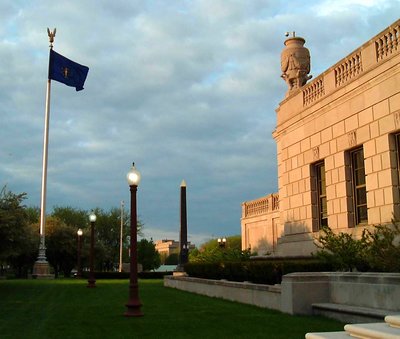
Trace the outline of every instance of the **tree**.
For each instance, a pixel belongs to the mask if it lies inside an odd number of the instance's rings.
[[[26,220],[25,206],[22,205],[22,201],[26,199],[26,193],[15,194],[8,190],[5,185],[0,192],[0,259],[5,259],[9,256],[18,254],[18,244],[24,233],[27,225]]]
[[[115,270],[119,261],[120,245],[121,215],[119,208],[112,208],[107,212],[98,208],[93,211],[97,217],[95,228],[95,237],[96,265],[99,270],[103,270],[110,271]],[[128,234],[128,219],[124,217],[123,230],[123,239],[125,239]]]
[[[167,265],[178,265],[179,263],[179,254],[177,253],[171,253],[170,255],[165,258],[165,260],[164,264]]]
[[[28,208],[22,204],[26,197],[26,193],[15,194],[10,191],[4,186],[0,193],[0,263],[1,267],[5,263],[11,266],[15,271],[16,277],[22,277],[26,276],[33,266],[37,253],[39,239],[38,234],[30,225],[31,221],[35,220],[36,210]]]
[[[225,239],[227,239],[226,243],[226,247],[229,248],[239,250],[241,250],[241,235],[233,235],[235,236],[230,236]]]
[[[220,247],[217,239],[212,239],[201,245],[199,250],[195,249],[189,253],[189,262],[200,262],[217,263],[231,261],[229,262],[238,261],[244,261],[250,259],[250,251],[247,250],[243,251],[241,249],[241,235],[226,237],[226,242],[224,247]]]
[[[37,229],[30,224],[24,227],[24,231],[19,238],[18,242],[15,245],[15,251],[8,256],[7,261],[14,270],[15,276],[19,278],[26,277],[30,271],[32,271],[33,266],[37,258],[38,253],[39,235]]]
[[[119,262],[120,230],[121,225],[120,218],[120,209],[116,208],[111,208],[109,212],[99,211],[99,215],[96,224],[97,229],[96,233],[98,236],[98,242],[102,245],[103,261],[103,269],[109,271],[115,269],[118,262]],[[127,224],[126,219],[123,226],[123,238],[128,234]]]
[[[65,207],[55,206],[51,215],[61,221],[66,225],[70,226],[78,230],[79,228],[83,229],[87,227],[88,221],[88,212],[84,210],[71,207]]]
[[[112,271],[116,269],[119,263],[120,247],[121,215],[120,209],[114,207],[107,211],[97,208],[93,210],[97,218],[95,225],[95,269],[99,271]],[[82,264],[87,263],[89,258],[90,234],[90,224],[88,220],[89,211],[82,210],[70,207],[55,207],[53,211],[52,216],[67,226],[74,230],[74,239],[76,239],[76,232],[80,227],[83,231],[83,236],[82,241],[83,245],[82,252]],[[130,231],[129,226],[130,219],[128,213],[124,210],[123,229],[123,257],[128,258],[128,243],[126,239]],[[138,220],[138,234],[144,225]]]
[[[138,243],[137,253],[138,259],[138,263],[142,264],[144,272],[145,271],[147,271],[155,269],[159,267],[160,267],[161,262],[160,255],[157,250],[156,251],[155,245],[152,240],[149,241],[145,239],[141,239]]]
[[[46,218],[46,246],[47,248],[46,253],[49,263],[53,266],[56,279],[61,272],[67,277],[69,276],[77,261],[77,237],[76,230],[72,227],[67,225],[62,221],[56,217],[51,216]]]
[[[241,236],[239,235],[236,235],[232,236],[226,237],[225,249],[232,249],[241,250]],[[211,239],[201,245],[200,246],[200,251],[202,252],[206,252],[214,249],[219,247],[218,239],[217,238],[215,239]]]
[[[2,274],[4,263],[8,264],[15,269],[16,275],[20,277],[25,276],[32,267],[34,262],[37,249],[38,239],[38,235],[32,231],[29,225],[29,216],[27,212],[26,207],[22,204],[26,197],[26,193],[15,194],[9,191],[5,185],[0,192],[0,266]]]
[[[40,208],[38,207],[28,207],[24,210],[26,211],[27,219],[28,224],[32,225],[33,224],[39,223],[40,213]]]

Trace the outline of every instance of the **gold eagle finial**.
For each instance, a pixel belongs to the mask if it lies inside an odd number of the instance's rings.
[[[55,27],[53,31],[49,31],[51,30],[48,28],[47,29],[50,45],[49,47],[52,48],[53,46],[54,38],[56,34],[56,29]]]

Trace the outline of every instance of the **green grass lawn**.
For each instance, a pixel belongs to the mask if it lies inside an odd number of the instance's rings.
[[[288,339],[303,338],[306,332],[343,330],[343,323],[320,317],[290,316],[279,312],[199,295],[164,287],[162,280],[139,280],[139,291],[144,316],[139,318],[128,318],[123,316],[128,298],[128,280],[98,280],[94,289],[86,288],[87,282],[83,280],[66,280],[0,280],[0,338],[22,338],[37,339],[52,338],[203,338],[283,338]]]

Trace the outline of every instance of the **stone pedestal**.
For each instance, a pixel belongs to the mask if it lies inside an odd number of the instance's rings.
[[[54,275],[52,274],[50,274],[50,269],[49,265],[47,261],[36,261],[34,265],[33,270],[32,278],[37,279],[54,279]]]

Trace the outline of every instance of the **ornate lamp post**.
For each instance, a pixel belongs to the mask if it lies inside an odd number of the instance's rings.
[[[78,246],[77,263],[77,278],[81,278],[82,276],[81,258],[81,249],[82,245],[81,238],[83,233],[82,229],[78,229],[77,234],[78,242]]]
[[[139,299],[138,287],[137,252],[137,202],[136,198],[137,192],[137,188],[140,182],[141,176],[139,172],[135,169],[134,162],[131,168],[127,175],[127,180],[130,187],[131,198],[130,215],[130,247],[131,251],[130,260],[130,272],[129,295],[129,299],[126,305],[127,309],[124,315],[130,317],[137,317],[144,316],[140,309],[142,304]]]
[[[219,247],[224,248],[225,248],[226,244],[226,239],[225,237],[223,238],[218,238],[218,241]]]
[[[93,211],[92,212],[89,216],[89,220],[91,224],[91,234],[90,253],[89,274],[88,284],[87,286],[88,288],[92,288],[96,287],[95,283],[96,281],[94,275],[94,228],[96,220],[96,216]]]
[[[119,262],[119,272],[122,272],[122,262],[123,244],[123,223],[124,225],[123,217],[124,201],[121,201],[121,205],[120,230],[120,245]]]

